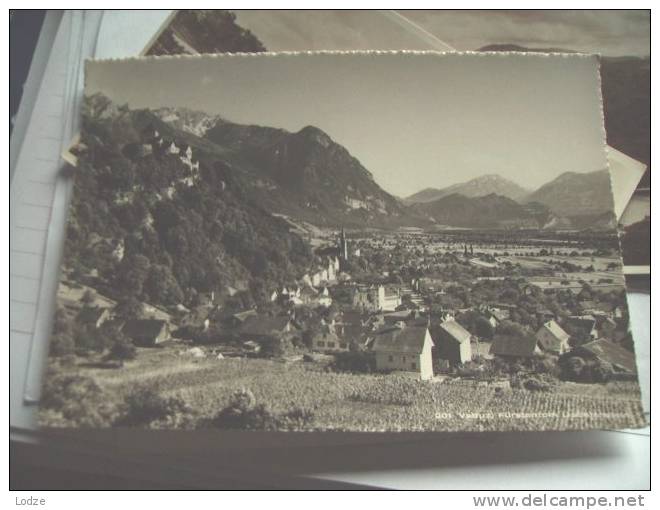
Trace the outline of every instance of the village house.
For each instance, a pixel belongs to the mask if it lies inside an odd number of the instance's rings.
[[[388,288],[382,285],[376,285],[378,286],[360,287],[355,288],[353,295],[353,306],[371,311],[395,311],[401,304],[401,296],[398,289]]]
[[[320,331],[315,334],[312,339],[312,349],[319,351],[329,351],[334,352],[349,351],[349,342],[345,339],[338,336],[335,331],[334,327],[327,325],[321,327]]]
[[[538,306],[536,309],[536,315],[539,320],[545,322],[550,321],[555,319],[555,315],[552,311],[547,308],[543,306]]]
[[[334,257],[328,256],[323,258],[323,264],[315,269],[311,274],[306,274],[303,278],[303,282],[314,287],[319,287],[324,284],[333,283],[337,281],[340,266],[338,257]]]
[[[153,124],[149,123],[142,131],[141,134],[142,140],[149,143],[153,143],[160,140],[160,134],[157,129],[154,128]]]
[[[305,286],[301,288],[299,297],[301,304],[311,306],[315,304],[316,298],[318,293],[313,287]]]
[[[326,287],[322,287],[321,289],[317,289],[309,285],[304,286],[299,288],[297,287],[285,293],[279,294],[274,300],[281,298],[282,301],[287,302],[296,306],[304,305],[309,306],[318,306],[329,307],[332,303],[332,299]],[[271,301],[273,297],[271,294]]]
[[[600,335],[601,336],[610,339],[614,338],[615,331],[617,327],[617,323],[610,315],[605,312],[596,312],[590,315],[593,315],[596,321],[596,327]]]
[[[579,311],[583,314],[588,314],[598,309],[596,303],[592,300],[581,300],[578,304]]]
[[[401,321],[408,322],[412,320],[416,320],[419,316],[418,312],[414,310],[398,310],[400,311],[388,312],[382,314],[383,322],[386,324],[393,324]]]
[[[143,313],[145,318],[151,319],[155,319],[167,322],[171,322],[171,317],[170,313],[162,308],[149,303],[143,302]]]
[[[248,316],[239,329],[243,340],[250,340],[259,342],[267,340],[278,340],[283,338],[293,331],[294,327],[289,316],[281,316],[271,317],[259,314]]]
[[[335,330],[338,336],[350,344],[351,342],[355,342],[359,344],[363,344],[366,338],[366,334],[371,328],[369,321],[369,315],[360,310],[349,309],[342,311],[333,318]]]
[[[595,340],[599,338],[599,333],[598,331],[596,318],[592,315],[581,315],[577,316],[572,316],[567,319],[567,323],[574,329],[579,330],[585,335],[591,339]]]
[[[599,339],[584,344],[573,349],[563,356],[578,357],[582,358],[585,362],[594,361],[601,363],[607,363],[611,365],[614,371],[616,377],[623,379],[633,379],[637,373],[636,363],[634,353],[606,339]]]
[[[204,331],[208,331],[211,322],[210,317],[212,310],[209,306],[200,306],[196,307],[185,315],[181,323],[182,326],[189,326],[199,328]]]
[[[300,305],[329,307],[332,303],[332,299],[326,287],[324,287],[318,290],[310,286],[303,286],[299,293],[297,291],[294,298],[289,300],[293,304]]]
[[[619,305],[607,302],[598,302],[599,313],[603,313],[607,315],[613,319],[620,319],[624,317],[625,312],[624,308]]]
[[[84,307],[79,313],[77,317],[77,321],[84,326],[91,327],[97,329],[112,316],[107,308],[95,307]]]
[[[209,292],[201,292],[197,294],[197,298],[199,305],[204,306],[212,306],[220,304],[220,295],[214,291]]]
[[[286,293],[282,292],[281,296],[284,301],[288,301],[291,305],[299,306],[304,304],[302,296],[302,291],[301,287],[295,286],[297,287],[290,287]]]
[[[401,322],[394,326],[384,328],[376,334],[371,345],[371,349],[375,354],[377,370],[387,371],[394,370],[404,371],[417,373],[423,381],[433,378],[433,371],[432,354],[433,342],[428,328],[424,326],[407,326]]]
[[[165,320],[151,319],[134,319],[126,321],[122,329],[122,333],[131,339],[138,346],[150,347],[159,345],[171,339],[169,324]]]
[[[223,321],[228,327],[236,329],[240,328],[244,324],[246,320],[257,315],[257,313],[254,309],[244,310],[245,311],[235,313],[225,317]]]
[[[414,286],[415,290],[419,292],[423,292],[427,294],[435,294],[440,295],[445,294],[444,288],[448,284],[443,280],[435,278],[423,277],[424,278],[417,279]]]
[[[471,343],[472,335],[462,326],[452,318],[442,322],[437,328],[433,328],[433,336],[437,357],[448,362],[452,365],[462,364],[472,360],[472,352]]]
[[[545,351],[557,354],[562,354],[570,349],[569,342],[570,335],[562,329],[556,321],[550,320],[543,324],[536,333],[536,338],[540,347]]]
[[[509,320],[510,316],[509,310],[495,307],[487,307],[486,314],[491,325],[494,328],[498,327],[503,320]]]
[[[530,358],[542,352],[535,337],[530,335],[521,338],[517,337],[501,335],[496,335],[491,345],[490,352],[492,355],[511,360],[519,359]]]
[[[319,305],[327,308],[327,307],[331,306],[332,302],[332,299],[328,290],[327,287],[323,287],[319,292],[316,299],[318,304]]]

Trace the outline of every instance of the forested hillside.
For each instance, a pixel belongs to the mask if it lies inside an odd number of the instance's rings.
[[[253,298],[263,297],[270,286],[297,277],[309,267],[313,255],[299,236],[289,232],[288,225],[265,210],[245,192],[242,180],[229,160],[223,158],[220,149],[190,133],[176,132],[148,111],[133,111],[114,105],[105,97],[98,95],[87,98],[84,110],[83,142],[69,220],[65,267],[81,275],[96,269],[109,294],[117,298],[132,297],[158,304],[169,305],[192,302],[197,293],[232,287],[248,289]],[[172,141],[191,147],[198,171],[183,162],[180,154],[170,154],[164,147]],[[162,149],[145,139],[154,130],[166,141]]]

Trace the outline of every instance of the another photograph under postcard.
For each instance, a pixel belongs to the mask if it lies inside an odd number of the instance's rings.
[[[574,54],[381,53],[251,54],[145,58],[87,62],[83,125],[47,373],[41,403],[41,424],[47,427],[129,427],[193,429],[396,431],[466,431],[555,430],[639,427],[644,425],[605,147],[598,57]]]

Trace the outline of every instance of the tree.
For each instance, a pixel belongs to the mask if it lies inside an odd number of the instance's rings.
[[[505,320],[501,322],[497,328],[496,333],[500,335],[507,336],[515,338],[526,338],[529,334],[524,327],[514,322]]]
[[[138,253],[133,255],[125,256],[118,269],[117,280],[118,289],[122,295],[138,297],[143,294],[143,285],[149,273],[150,263],[148,258]]]
[[[482,338],[487,339],[492,339],[494,334],[494,330],[492,325],[484,316],[479,316],[475,321],[475,327],[476,335]]]
[[[81,298],[82,304],[83,302],[85,306],[90,306],[94,303],[95,299],[95,295],[93,291],[91,289],[87,289],[83,294]]]
[[[81,355],[86,355],[92,352],[101,353],[107,346],[107,339],[102,330],[102,328],[86,327],[81,327],[75,331],[73,338],[76,352]]]
[[[136,348],[130,339],[123,335],[120,331],[116,331],[114,340],[111,345],[106,359],[119,361],[121,367],[125,361],[128,360],[135,359],[137,352]]]
[[[470,310],[457,316],[457,321],[464,327],[473,334],[485,339],[492,339],[493,335],[493,328],[490,322],[478,312],[473,310]]]
[[[582,301],[583,300],[591,300],[593,297],[593,291],[592,287],[588,284],[584,282],[582,289],[578,295],[578,300]]]
[[[49,355],[56,357],[62,357],[70,355],[74,353],[75,349],[75,344],[74,340],[70,334],[63,333],[54,334],[51,338]]]
[[[570,380],[578,381],[582,380],[585,374],[586,365],[585,361],[581,357],[574,356],[567,359],[562,365],[562,370],[564,377]]]
[[[144,304],[133,296],[127,296],[119,301],[114,310],[116,315],[125,320],[142,318],[144,311]]]
[[[153,302],[169,305],[174,305],[183,301],[183,293],[169,267],[163,265],[155,264],[150,267],[149,273],[144,284],[144,291],[150,298]]]
[[[107,427],[111,425],[118,414],[118,408],[113,394],[104,390],[91,378],[66,372],[61,372],[51,369],[46,376],[46,380],[40,402],[40,410],[47,411],[45,423],[53,423],[60,426],[94,428]]]
[[[164,397],[157,393],[154,389],[146,387],[138,386],[124,398],[125,414],[117,423],[126,426],[148,426],[154,424],[154,422],[167,423],[173,423],[187,421],[191,411],[182,398],[174,396],[170,397]]]
[[[72,330],[71,321],[68,316],[65,308],[59,305],[56,311],[53,328],[53,333],[56,334],[62,333],[66,333],[70,334]]]
[[[254,395],[251,390],[243,388],[232,395],[229,405],[218,413],[212,420],[212,425],[219,428],[232,429],[275,430],[277,427],[276,417],[262,404],[258,404]]]

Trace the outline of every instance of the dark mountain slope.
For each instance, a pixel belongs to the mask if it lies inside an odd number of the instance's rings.
[[[275,217],[250,194],[244,174],[233,169],[241,163],[229,151],[187,132],[174,130],[149,111],[133,111],[109,104],[104,97],[87,98],[84,113],[83,143],[85,148],[81,156],[70,213],[64,265],[79,275],[96,268],[108,295],[120,300],[130,297],[161,305],[192,304],[198,292],[223,291],[229,287],[248,288],[250,299],[262,299],[268,290],[302,275],[313,264],[310,249],[284,220]],[[193,149],[194,159],[199,162],[199,172],[194,171],[179,156],[160,149],[149,150],[156,144],[145,140],[145,133],[158,130],[162,138],[189,144]]]
[[[459,194],[452,194],[435,201],[412,206],[421,214],[426,214],[438,225],[469,228],[541,228],[549,221],[551,216],[545,207],[537,204],[522,205],[509,198],[493,194],[482,197],[469,198]]]
[[[179,10],[166,30],[162,32],[149,50],[148,55],[189,54],[248,52],[261,52],[266,51],[265,47],[253,33],[237,24],[235,14],[225,10]]]
[[[606,213],[613,210],[613,206],[609,172],[604,170],[594,172],[584,173],[567,172],[542,186],[527,197],[526,202],[537,202],[543,204],[556,214],[562,216],[592,215]]]
[[[273,211],[287,214],[321,225],[365,225],[389,228],[405,225],[416,225],[424,222],[419,218],[414,217],[397,199],[380,188],[368,170],[342,146],[333,141],[325,132],[313,126],[308,126],[295,133],[270,127],[240,125],[226,122],[221,122],[207,131],[206,138],[215,144],[230,150],[259,173],[259,179],[255,185],[261,188],[262,198]]]

